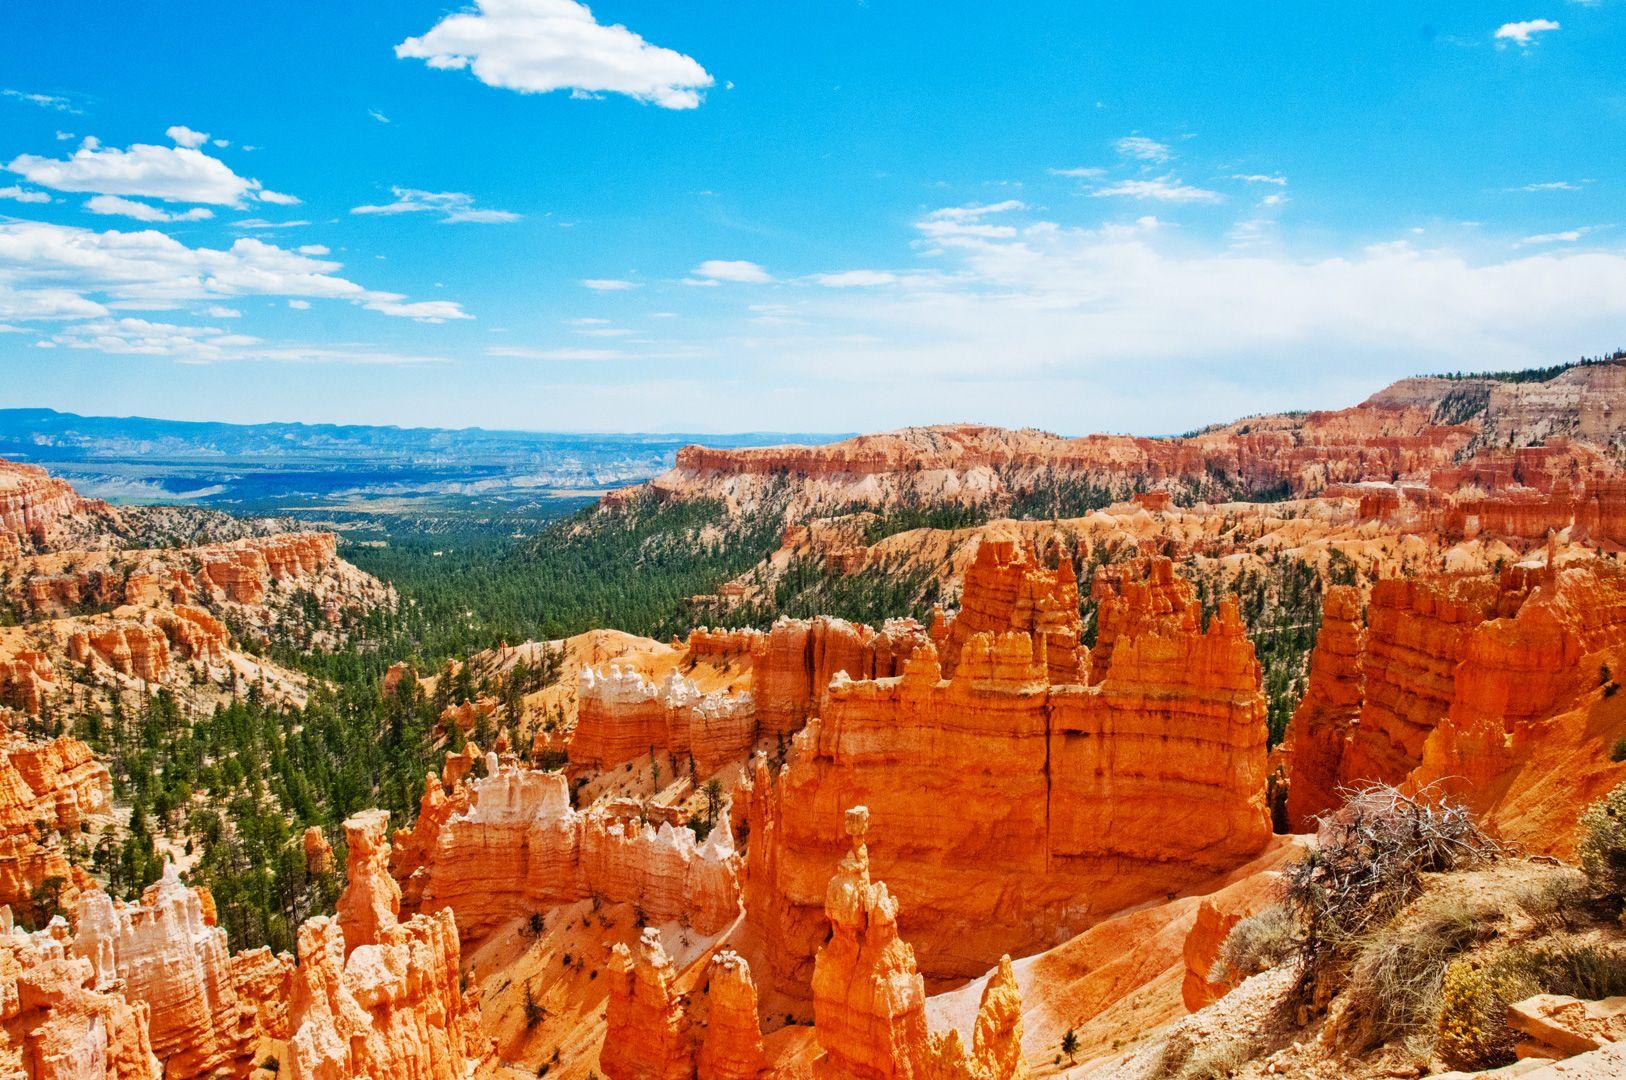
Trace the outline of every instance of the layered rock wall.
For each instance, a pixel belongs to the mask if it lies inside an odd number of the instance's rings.
[[[425,853],[396,867],[410,872],[405,884],[408,901],[421,911],[453,910],[465,939],[477,939],[511,919],[556,905],[594,897],[611,903],[634,903],[653,921],[685,920],[703,934],[716,933],[737,917],[740,903],[740,861],[725,817],[702,844],[688,828],[646,824],[637,817],[604,810],[572,810],[565,776],[502,765],[490,754],[486,777],[468,782],[466,797],[449,798],[436,782],[428,785],[420,819],[439,824],[432,835],[417,838]]]
[[[1264,804],[1265,708],[1258,665],[1233,604],[1227,601],[1204,632],[1195,592],[1156,560],[1123,577],[1108,575],[1098,582],[1104,602],[1124,606],[1098,681],[1052,685],[1046,635],[978,633],[966,641],[953,677],[945,680],[934,647],[915,650],[900,678],[834,681],[823,714],[795,738],[787,765],[776,777],[762,761],[742,798],[750,825],[746,908],[758,945],[752,966],[787,998],[805,1000],[813,955],[828,932],[823,886],[842,849],[841,803],[861,799],[876,822],[876,865],[903,903],[903,931],[931,977],[969,977],[982,972],[1003,952],[1030,952],[1080,931],[1104,914],[1223,872],[1260,850],[1270,835]]]

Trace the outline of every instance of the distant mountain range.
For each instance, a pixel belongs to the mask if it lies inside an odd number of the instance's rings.
[[[70,480],[84,493],[118,502],[192,502],[257,512],[303,507],[345,506],[374,500],[519,499],[587,494],[647,479],[672,466],[677,449],[694,441],[725,448],[834,441],[842,435],[758,432],[726,435],[652,434],[580,434],[495,430],[283,423],[245,425],[132,417],[89,417],[47,409],[0,409],[0,457],[38,464]]]

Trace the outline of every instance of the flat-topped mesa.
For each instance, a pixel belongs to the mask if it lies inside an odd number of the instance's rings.
[[[583,668],[578,681],[577,722],[567,750],[572,766],[605,769],[661,751],[677,756],[693,756],[698,770],[705,775],[745,756],[757,739],[756,711],[751,693],[705,692],[674,669],[660,683],[612,664],[604,673],[593,667]]]
[[[815,1035],[822,1054],[813,1064],[814,1077],[831,1080],[889,1080],[893,1078],[930,1077],[934,1080],[1018,1080],[1028,1074],[1021,1053],[1021,1000],[1009,956],[1002,957],[984,992],[974,1028],[972,1050],[968,1053],[957,1030],[938,1035],[929,1034],[925,1010],[925,988],[911,946],[898,934],[898,902],[883,883],[872,879],[866,841],[868,809],[859,805],[846,811],[844,825],[852,845],[829,880],[824,903],[831,934],[816,956],[812,986]]]
[[[952,677],[965,644],[974,634],[1019,631],[1045,639],[1049,682],[1056,683],[1081,682],[1080,656],[1081,621],[1077,578],[1070,556],[1058,552],[1053,569],[1047,569],[1027,546],[1010,539],[985,539],[979,544],[975,559],[966,571],[961,607],[938,643],[944,673]]]
[[[182,1078],[213,1075],[217,1069],[245,1067],[253,1050],[253,1007],[239,1001],[231,973],[225,931],[206,918],[200,894],[181,883],[173,863],[167,865],[162,879],[147,890],[138,906],[117,904],[101,891],[85,893],[79,901],[71,953],[86,959],[95,967],[95,988],[112,992],[122,984],[125,997],[148,1006],[151,1044],[169,1076]]]
[[[701,844],[691,829],[663,823],[657,827],[612,810],[573,811],[566,776],[498,764],[495,755],[487,755],[487,776],[467,782],[468,800],[458,812],[446,816],[406,885],[407,896],[423,911],[453,910],[465,939],[476,941],[503,923],[541,908],[591,898],[638,905],[652,921],[685,920],[703,935],[718,932],[738,917],[741,863],[725,816]],[[439,804],[433,782],[426,789],[425,804]]]
[[[393,908],[400,898],[388,873],[387,813],[372,810],[345,821],[348,844],[348,884],[336,917],[309,918],[298,931],[299,963],[292,977],[287,1068],[294,1080],[391,1080],[410,1076],[426,1080],[465,1080],[490,1047],[480,1032],[477,988],[461,989],[460,950],[456,921],[449,911],[420,915],[400,923]]]
[[[1033,952],[1086,928],[1103,915],[1221,874],[1258,853],[1270,835],[1264,803],[1266,725],[1260,670],[1233,603],[1225,602],[1204,632],[1189,587],[1165,577],[1166,563],[1144,562],[1128,569],[1109,600],[1126,608],[1109,641],[1110,656],[1091,684],[1052,684],[1046,636],[1012,632],[969,636],[952,679],[944,679],[934,647],[916,649],[899,678],[833,681],[823,713],[794,739],[786,766],[776,777],[760,764],[743,795],[752,838],[747,853],[747,916],[762,947],[750,955],[759,979],[792,1004],[806,999],[813,955],[829,930],[823,912],[823,875],[842,847],[838,798],[862,800],[887,843],[876,857],[879,870],[903,903],[903,935],[912,943],[928,978],[968,978],[984,972],[1002,953]],[[1153,600],[1180,596],[1174,608]]]
[[[1601,759],[1604,750],[1588,751],[1585,712],[1608,692],[1607,661],[1626,644],[1626,571],[1602,558],[1559,567],[1521,566],[1486,574],[1441,574],[1377,582],[1372,590],[1363,634],[1345,595],[1329,595],[1327,622],[1312,660],[1312,685],[1291,729],[1289,807],[1295,828],[1328,807],[1337,787],[1378,780],[1454,794],[1495,821],[1507,800],[1554,802],[1560,791],[1538,796],[1507,780],[1508,770],[1563,770],[1571,752]],[[1578,807],[1614,774],[1606,767],[1572,774],[1562,798],[1577,802],[1567,818],[1555,811],[1552,820],[1573,822]],[[1523,842],[1562,851],[1572,826],[1564,824]]]

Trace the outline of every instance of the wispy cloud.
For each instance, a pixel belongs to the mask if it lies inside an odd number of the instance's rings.
[[[0,199],[6,199],[29,204],[46,204],[52,201],[51,196],[44,192],[32,191],[16,185],[0,187]]]
[[[1588,180],[1584,180],[1578,183],[1569,181],[1554,181],[1530,183],[1517,187],[1506,189],[1510,191],[1523,192],[1570,191],[1581,190],[1582,185],[1592,182]]]
[[[595,362],[627,359],[629,355],[620,350],[588,348],[564,348],[542,349],[519,347],[496,346],[486,349],[487,356],[502,358],[554,361],[574,361]]]
[[[1604,226],[1590,225],[1561,231],[1534,235],[1526,237],[1519,241],[1517,246],[1545,246],[1557,244],[1574,243],[1591,233],[1597,231]]]
[[[1126,198],[1174,203],[1187,203],[1210,204],[1224,202],[1224,196],[1217,192],[1189,185],[1172,176],[1166,176],[1153,179],[1133,179],[1117,181],[1095,189],[1090,193],[1094,197]]]
[[[0,90],[0,96],[2,96],[29,103],[45,109],[72,114],[81,114],[82,110],[75,106],[72,101],[65,97],[40,93],[27,92],[8,88]]]
[[[85,209],[95,214],[123,216],[150,223],[206,221],[215,215],[208,207],[196,207],[180,212],[171,212],[148,204],[110,195],[97,195],[85,202]]]
[[[625,279],[591,278],[581,280],[581,285],[590,290],[601,292],[610,292],[631,290],[637,287],[637,283]]]
[[[756,284],[769,282],[773,279],[766,269],[757,263],[743,260],[729,260],[711,259],[702,262],[690,272],[689,284],[702,284],[733,283]]]
[[[66,192],[158,199],[162,201],[237,206],[253,200],[276,204],[296,203],[298,198],[266,190],[258,180],[239,176],[224,162],[188,145],[164,146],[137,143],[125,149],[102,147],[98,140],[87,137],[69,159],[57,159],[25,154],[14,158],[5,168],[39,186]],[[188,139],[199,133],[173,128],[186,133]]]
[[[459,192],[434,192],[395,186],[390,189],[396,200],[388,204],[355,206],[350,213],[364,215],[392,215],[414,213],[427,213],[437,215],[442,223],[505,223],[519,220],[521,215],[503,210],[478,208],[472,195]]]
[[[1113,145],[1118,154],[1128,159],[1151,163],[1163,163],[1172,159],[1173,153],[1168,145],[1152,138],[1138,135],[1133,135],[1119,139]]]

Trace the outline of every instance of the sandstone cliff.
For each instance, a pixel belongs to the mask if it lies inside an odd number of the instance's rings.
[[[795,738],[786,767],[776,775],[761,761],[743,797],[750,827],[745,905],[756,942],[752,967],[791,1001],[804,1000],[814,954],[828,931],[823,909],[825,876],[842,849],[841,801],[864,801],[875,824],[877,868],[902,901],[903,931],[931,978],[980,974],[1004,952],[1029,952],[1066,938],[1110,912],[1225,871],[1260,850],[1270,833],[1264,808],[1265,728],[1259,669],[1233,605],[1225,602],[1205,632],[1194,591],[1161,560],[1105,574],[1096,583],[1112,628],[1097,647],[1107,658],[1078,656],[1060,669],[1092,672],[1090,683],[1052,683],[1046,633],[977,633],[965,642],[952,678],[945,678],[935,648],[922,646],[909,657],[901,677],[859,681],[836,677],[822,714]]]

